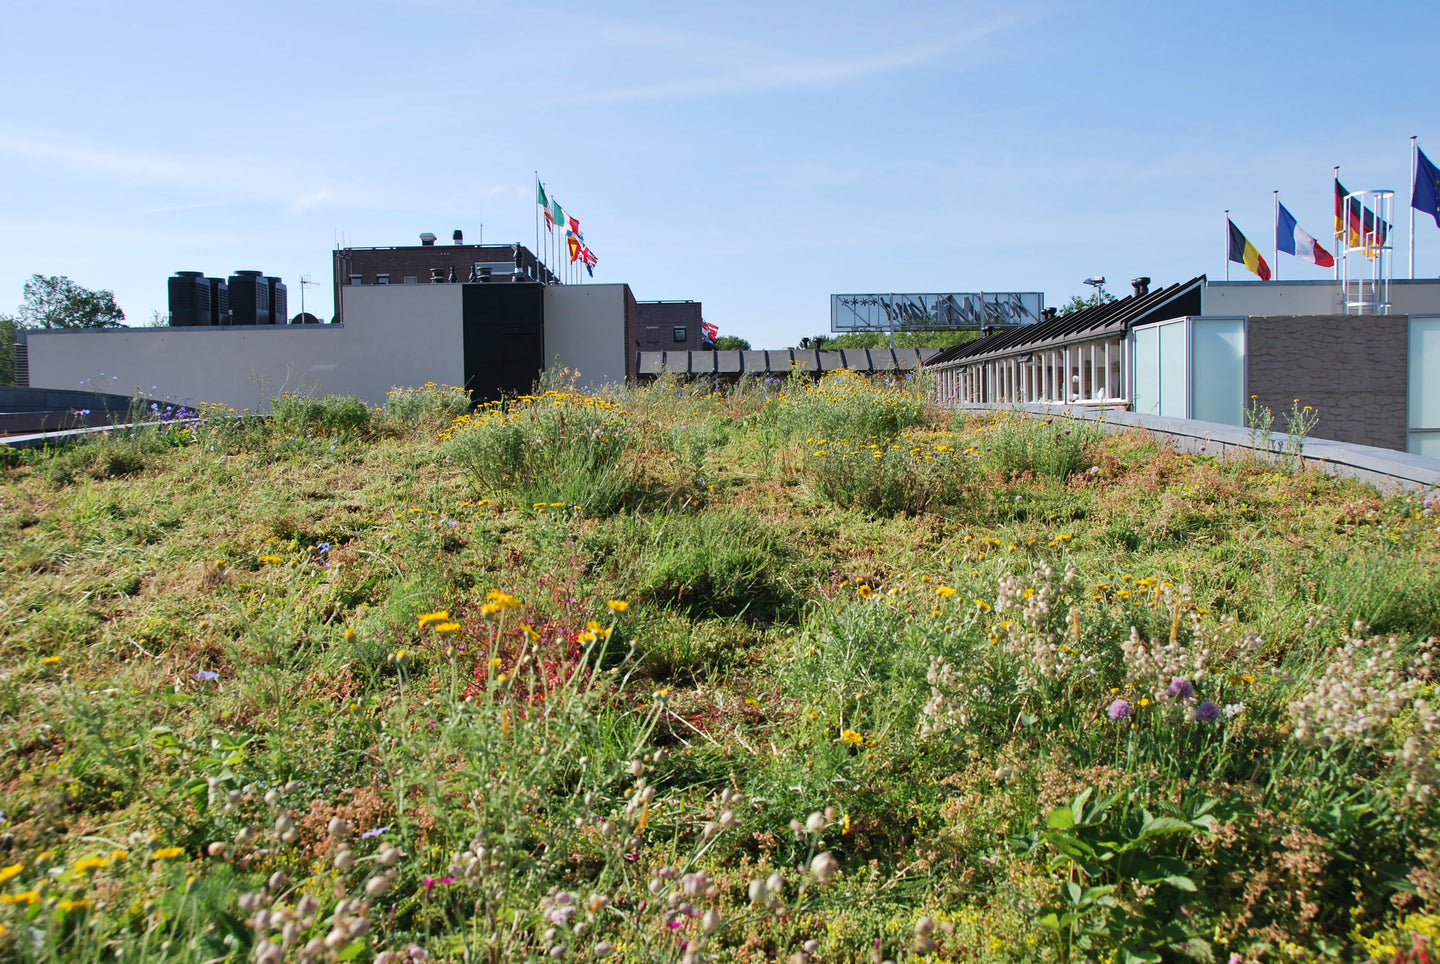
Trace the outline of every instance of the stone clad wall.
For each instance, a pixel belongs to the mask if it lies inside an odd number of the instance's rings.
[[[1321,417],[1312,435],[1342,442],[1406,450],[1408,315],[1282,315],[1250,317],[1247,338],[1247,392],[1275,412],[1274,431],[1284,433],[1284,413],[1289,412],[1294,399],[1314,407]]]

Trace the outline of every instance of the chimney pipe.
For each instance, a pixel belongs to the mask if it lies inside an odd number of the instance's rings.
[[[1054,320],[1058,313],[1058,309],[1054,307],[1048,307],[1042,310],[1042,319],[1045,321],[1049,321]]]
[[[1143,276],[1132,279],[1131,283],[1136,297],[1141,297],[1149,293],[1150,277]]]
[[[453,231],[452,238],[454,245],[460,245],[463,243],[463,232],[459,229]]]

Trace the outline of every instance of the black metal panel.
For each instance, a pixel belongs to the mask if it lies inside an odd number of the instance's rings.
[[[231,275],[227,282],[232,325],[242,326],[267,325],[271,323],[268,283],[260,271],[244,270]]]
[[[491,400],[504,395],[523,394],[531,389],[544,367],[543,285],[520,283],[503,284],[474,283],[462,287],[462,328],[465,386],[476,400]]]

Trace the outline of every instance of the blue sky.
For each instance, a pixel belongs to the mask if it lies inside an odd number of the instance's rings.
[[[533,171],[577,218],[600,261],[595,280],[629,283],[639,299],[700,299],[707,320],[762,347],[783,347],[827,328],[831,292],[1037,290],[1058,306],[1100,273],[1120,295],[1137,274],[1166,285],[1201,273],[1224,277],[1224,208],[1270,261],[1274,189],[1306,230],[1330,246],[1333,164],[1348,187],[1395,189],[1397,278],[1407,274],[1410,135],[1440,161],[1434,46],[1440,7],[1432,2],[1298,3],[945,2],[505,3],[426,0],[356,0],[347,4],[61,3],[9,5],[0,23],[0,181],[8,188],[0,221],[0,312],[13,310],[30,273],[63,274],[89,288],[112,288],[132,325],[165,308],[165,279],[175,270],[261,269],[286,279],[296,312],[300,274],[320,283],[306,292],[306,308],[329,317],[332,250],[338,239],[358,246],[414,243],[422,230],[534,245]],[[1417,220],[1417,275],[1440,276],[1440,228]],[[1331,274],[1281,254],[1280,278],[1324,278]]]

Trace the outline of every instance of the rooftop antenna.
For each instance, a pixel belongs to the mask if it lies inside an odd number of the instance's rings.
[[[301,299],[301,322],[304,323],[306,315],[304,306],[305,302],[305,287],[319,284],[309,280],[308,276],[300,275],[299,280]]]

